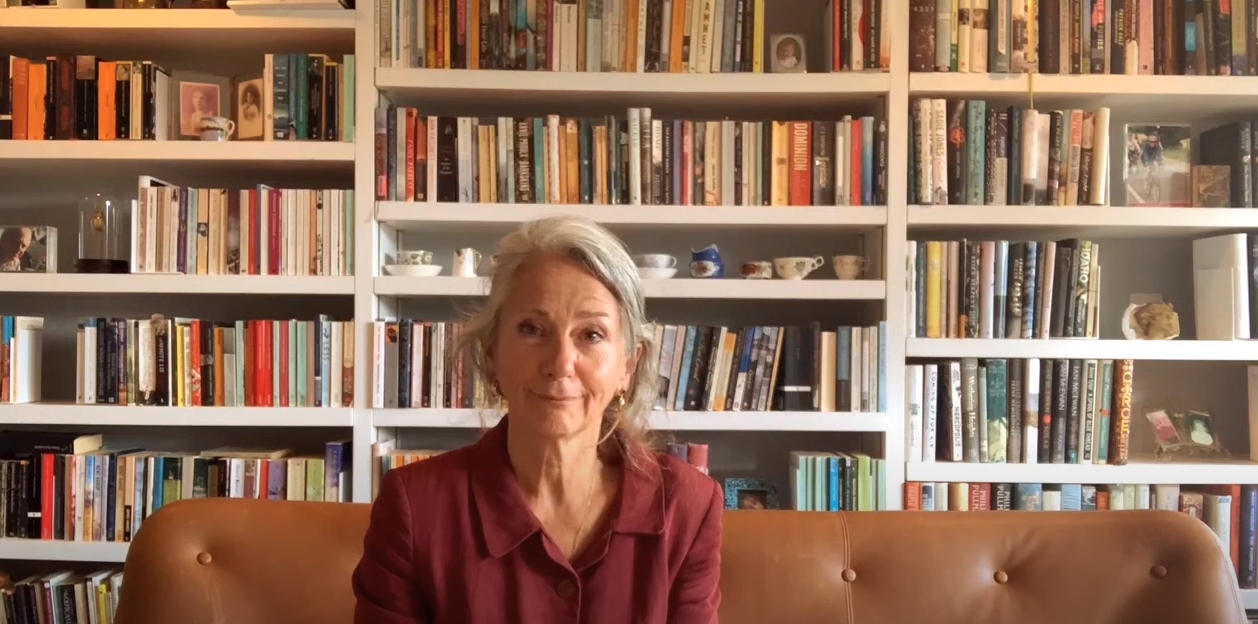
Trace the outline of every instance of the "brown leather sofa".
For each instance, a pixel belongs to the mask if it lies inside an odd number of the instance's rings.
[[[725,514],[721,624],[1244,624],[1245,618],[1233,568],[1213,534],[1200,521],[1175,512],[1141,511],[1080,513],[1058,512],[834,513],[750,511]],[[128,553],[116,624],[349,624],[354,602],[348,578],[359,557],[370,508],[366,505],[206,499],[174,503],[148,519]]]

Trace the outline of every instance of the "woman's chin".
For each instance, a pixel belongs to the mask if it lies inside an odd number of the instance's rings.
[[[526,406],[512,407],[512,420],[519,416],[521,420],[527,421],[528,425],[540,433],[557,437],[566,437],[579,433],[592,423],[597,423],[597,417],[588,415],[584,401],[554,401],[535,399]]]

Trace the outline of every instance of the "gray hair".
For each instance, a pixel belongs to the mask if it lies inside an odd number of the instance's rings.
[[[653,325],[647,318],[641,283],[635,266],[624,244],[618,237],[588,218],[563,215],[548,217],[526,223],[500,240],[492,263],[489,294],[483,303],[465,316],[460,348],[477,381],[495,401],[500,400],[489,361],[489,352],[496,339],[503,304],[519,271],[530,264],[546,257],[562,257],[576,262],[607,288],[618,301],[625,351],[629,356],[640,345],[642,352],[632,376],[623,407],[616,401],[605,409],[600,430],[600,451],[606,456],[618,456],[635,462],[635,451],[650,447],[648,419],[658,394],[658,352]]]

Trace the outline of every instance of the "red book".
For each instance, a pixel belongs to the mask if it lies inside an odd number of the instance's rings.
[[[860,119],[854,119],[851,123],[851,142],[849,146],[850,150],[851,178],[849,185],[850,200],[848,205],[857,206],[862,204],[863,195],[862,191],[863,171],[863,149],[862,126]]]
[[[790,205],[797,206],[806,206],[811,205],[811,124],[807,122],[790,122],[789,127],[790,175]]]
[[[279,395],[279,406],[284,407],[289,407],[289,384],[290,368],[288,355],[290,341],[293,330],[291,321],[280,321],[280,328],[279,346],[281,358],[279,358],[280,362],[279,380],[280,382]]]
[[[970,483],[969,488],[970,503],[969,508],[970,511],[985,511],[990,510],[990,484],[984,483]]]
[[[921,511],[921,483],[917,482],[905,482],[904,511]],[[836,56],[837,54],[837,45],[836,47]]]

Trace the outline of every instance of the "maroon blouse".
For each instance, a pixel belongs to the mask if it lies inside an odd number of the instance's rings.
[[[476,444],[386,473],[373,508],[362,558],[353,575],[356,624],[496,624],[501,623],[716,624],[720,595],[719,582],[723,497],[714,480],[674,457],[651,452],[640,469],[624,469],[621,488],[604,531],[570,564],[527,506],[506,452],[506,417]]]

